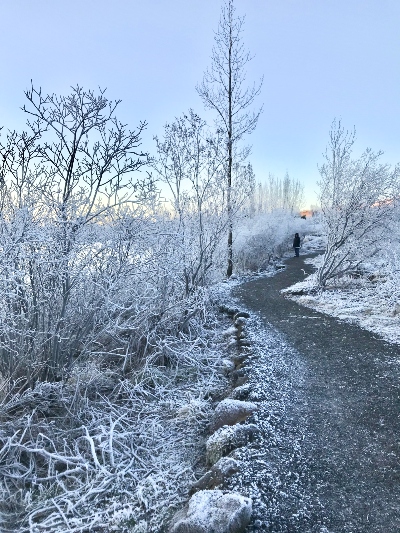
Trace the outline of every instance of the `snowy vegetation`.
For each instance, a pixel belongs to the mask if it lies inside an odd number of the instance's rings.
[[[76,367],[69,380],[63,383],[42,383],[2,405],[1,460],[1,531],[83,531],[92,530],[125,531],[160,531],[176,509],[187,500],[187,490],[194,477],[202,458],[203,435],[211,408],[211,398],[224,385],[217,350],[203,346],[208,340],[212,346],[213,337],[206,333],[190,343],[177,338],[167,351],[181,356],[180,364],[168,369],[149,364],[140,371],[124,377],[114,369],[92,362]]]
[[[295,299],[298,303],[355,324],[377,334],[389,342],[400,344],[400,270],[399,266],[400,250],[399,241],[392,235],[390,240],[382,241],[380,253],[360,263],[356,271],[350,272],[336,280],[331,280],[324,290],[317,290],[317,274],[323,260],[323,256],[305,260],[315,266],[316,272],[304,280],[288,288],[283,291],[286,296]]]
[[[329,145],[325,157],[325,162],[320,168],[321,179],[319,197],[327,243],[323,260],[318,271],[318,286],[324,288],[330,279],[338,279],[350,271],[357,269],[362,262],[382,251],[382,245],[388,234],[394,231],[398,220],[397,206],[400,195],[400,164],[393,169],[388,165],[380,162],[382,152],[375,153],[370,149],[365,150],[361,157],[356,159],[352,155],[355,138],[355,133],[346,132],[340,123],[335,121],[332,126]]]
[[[400,343],[400,202],[400,165],[393,167],[380,162],[382,152],[375,153],[368,148],[358,159],[352,155],[355,141],[355,133],[346,132],[340,123],[335,121],[332,126],[325,162],[320,168],[320,196],[322,231],[325,237],[325,254],[311,260],[317,271],[304,281],[285,290],[286,295],[293,297],[300,303],[357,324],[380,335],[390,342]]]
[[[249,110],[262,85],[245,88],[245,66],[250,59],[241,42],[243,19],[235,18],[232,0],[228,0],[223,9],[211,66],[198,90],[206,106],[218,115],[213,127],[191,110],[166,125],[162,136],[155,138],[154,154],[143,153],[140,147],[145,122],[130,131],[116,116],[118,102],[110,102],[103,93],[74,88],[68,96],[46,95],[32,86],[26,93],[27,132],[3,132],[0,147],[0,235],[0,530],[21,533],[107,531],[153,533],[164,531],[174,512],[188,500],[190,485],[204,473],[206,430],[215,401],[222,398],[227,386],[225,352],[229,340],[222,335],[225,324],[212,289],[219,282],[249,272],[272,271],[282,256],[290,250],[294,233],[298,231],[311,250],[311,235],[325,234],[327,245],[316,274],[301,286],[309,298],[356,286],[388,304],[393,317],[400,315],[400,249],[398,193],[399,170],[378,163],[380,155],[367,151],[357,160],[350,158],[354,138],[335,125],[331,135],[331,151],[321,169],[321,219],[302,220],[298,214],[302,201],[302,185],[287,175],[258,185],[248,158],[249,150],[238,142],[255,128],[260,112]],[[223,63],[227,50],[233,51],[227,71]],[[230,72],[228,93],[222,80],[224,72]]]
[[[271,197],[257,189],[247,149],[238,150],[239,131],[211,128],[192,110],[166,126],[163,137],[155,139],[154,155],[143,153],[140,147],[144,122],[131,131],[116,117],[118,102],[110,102],[102,91],[97,94],[76,86],[68,96],[47,95],[33,86],[26,93],[27,132],[2,132],[0,174],[1,234],[0,289],[0,530],[19,532],[110,531],[163,532],[175,511],[187,501],[190,485],[204,473],[206,428],[214,401],[221,398],[226,387],[224,352],[229,341],[221,333],[226,325],[209,293],[212,285],[225,279],[226,263],[238,273],[271,269],[290,244],[290,236],[307,222],[295,217],[299,204],[299,185],[288,177],[272,180],[268,191],[289,201],[277,210]],[[242,116],[248,134],[255,126],[258,113]]]

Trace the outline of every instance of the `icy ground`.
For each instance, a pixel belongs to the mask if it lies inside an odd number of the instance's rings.
[[[232,453],[241,462],[241,470],[230,481],[229,488],[253,499],[253,520],[247,532],[264,531],[268,533],[374,533],[400,530],[399,480],[400,450],[399,444],[400,352],[398,345],[387,343],[352,323],[340,321],[297,304],[281,295],[280,290],[292,284],[311,267],[296,258],[286,260],[287,268],[272,278],[261,276],[236,286],[233,292],[237,300],[230,303],[252,313],[247,328],[252,353],[248,367],[247,400],[258,403],[259,409],[247,423],[257,423],[261,433],[255,441]]]
[[[291,298],[300,304],[357,325],[380,336],[389,342],[400,344],[400,301],[396,296],[399,287],[394,287],[391,278],[383,274],[378,265],[368,264],[363,270],[363,275],[356,278],[348,276],[342,278],[337,282],[329,286],[327,290],[315,293],[310,291],[315,284],[315,273],[301,281],[287,288],[282,291],[285,296]],[[323,256],[306,259],[305,262],[317,268]]]
[[[252,522],[247,531],[284,532],[305,532],[304,525],[308,523],[309,515],[324,515],[321,506],[310,498],[303,481],[307,466],[302,454],[302,441],[307,430],[305,420],[296,420],[295,424],[287,418],[287,406],[305,402],[298,385],[304,378],[304,366],[295,351],[276,330],[267,330],[257,317],[253,317],[249,322],[249,337],[254,355],[249,360],[250,367],[248,387],[250,392],[247,400],[257,402],[259,409],[248,422],[256,424],[260,430],[258,438],[247,446],[234,451],[232,456],[240,462],[241,470],[231,478],[227,488],[253,498],[253,515]],[[292,386],[292,377],[296,375],[296,387]]]

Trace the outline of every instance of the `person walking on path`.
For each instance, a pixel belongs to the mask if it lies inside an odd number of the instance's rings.
[[[295,233],[294,239],[293,242],[293,247],[295,252],[295,256],[298,257],[299,257],[300,243],[300,237],[298,233]]]
[[[304,279],[304,273],[311,274],[315,268],[304,262],[304,252],[302,257],[287,260],[286,267],[273,277],[258,277],[236,287],[233,293],[239,305],[262,320],[252,340],[254,358],[248,368],[249,389],[259,401],[260,434],[241,457],[242,465],[240,479],[231,487],[246,496],[260,488],[253,503],[253,524],[259,519],[263,533],[290,532],[391,533],[400,532],[400,367],[396,364],[400,359],[400,345],[383,341],[376,334],[299,304],[282,296],[282,290]]]

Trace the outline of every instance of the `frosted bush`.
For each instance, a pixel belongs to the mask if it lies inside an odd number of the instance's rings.
[[[273,258],[280,257],[292,247],[294,233],[299,232],[302,238],[311,228],[311,222],[294,216],[290,211],[281,210],[277,210],[270,213],[257,214],[252,217],[248,217],[242,220],[237,229],[237,238],[234,244],[234,252],[238,270],[242,271],[251,270],[253,271],[266,269]]]
[[[400,312],[397,309],[400,303],[400,246],[397,246],[392,249],[385,252],[383,256],[384,261],[384,266],[378,271],[377,276],[381,275],[382,281],[378,286],[379,293],[388,303],[396,314]]]

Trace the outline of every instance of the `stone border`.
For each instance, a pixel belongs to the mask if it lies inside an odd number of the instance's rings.
[[[210,533],[243,533],[250,522],[252,510],[252,500],[237,493],[220,490],[231,476],[240,470],[240,463],[228,455],[234,450],[245,446],[255,438],[259,431],[255,424],[243,424],[258,408],[256,403],[245,401],[249,393],[246,363],[251,353],[250,349],[251,345],[246,336],[246,325],[249,313],[221,305],[218,310],[232,319],[234,325],[224,332],[230,352],[228,358],[223,360],[223,372],[230,378],[231,389],[226,398],[217,403],[209,425],[210,435],[206,443],[206,463],[211,467],[201,478],[192,484],[189,492],[191,498],[184,508],[176,513],[170,522],[169,533]]]

